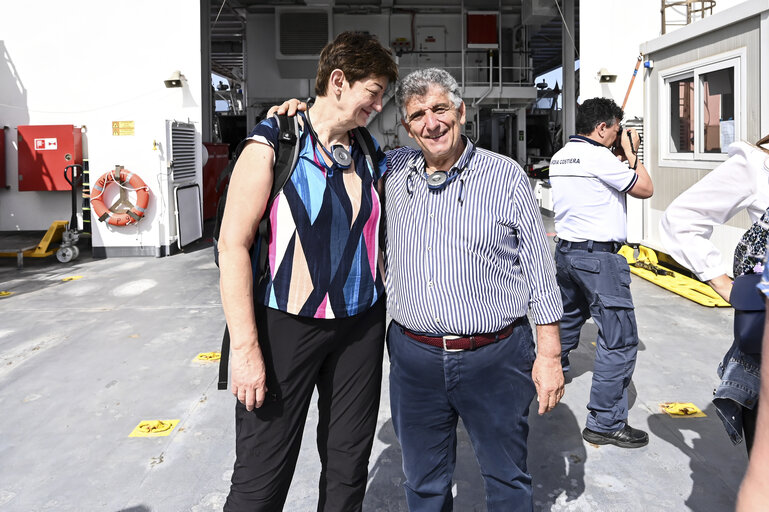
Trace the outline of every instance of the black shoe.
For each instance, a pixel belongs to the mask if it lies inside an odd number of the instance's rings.
[[[648,434],[641,430],[633,428],[626,424],[623,428],[615,431],[606,433],[594,431],[586,427],[582,432],[582,436],[584,440],[590,443],[598,445],[613,444],[619,447],[626,448],[636,448],[644,446],[648,444]]]

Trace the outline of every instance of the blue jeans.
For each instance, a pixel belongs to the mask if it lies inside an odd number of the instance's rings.
[[[634,371],[638,342],[637,328],[632,299],[629,286],[631,281],[628,263],[624,257],[616,253],[570,249],[559,244],[555,252],[557,279],[562,294],[564,313],[560,323],[560,333],[562,349],[562,362],[567,369],[569,352],[578,346],[581,329],[587,319],[592,317],[598,328],[593,377],[586,425],[589,429],[600,432],[610,432],[625,427],[628,415],[628,402],[627,391]]]
[[[740,443],[744,437],[749,452],[753,441],[755,426],[752,421],[759,401],[761,355],[757,354],[749,354],[741,352],[735,341],[727,352],[718,368],[718,375],[722,380],[714,392],[713,402],[731,440],[735,445]],[[749,420],[747,426],[744,422],[746,413]]]
[[[406,499],[411,512],[447,512],[453,510],[452,478],[456,460],[456,427],[460,416],[468,432],[484,479],[488,512],[533,510],[531,480],[526,467],[529,406],[535,394],[531,373],[535,352],[532,330],[525,318],[518,322],[509,337],[472,351],[450,352],[418,342],[405,335],[401,326],[393,322],[388,331],[388,346],[391,364],[390,375],[390,396],[394,429],[402,449]]]

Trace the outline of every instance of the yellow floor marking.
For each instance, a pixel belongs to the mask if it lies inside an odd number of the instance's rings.
[[[70,276],[62,279],[63,282],[73,281],[77,280],[82,279],[83,276]]]
[[[13,294],[13,292],[7,291],[0,291],[0,297],[5,297],[9,296]]]
[[[129,437],[157,437],[168,436],[173,430],[180,420],[147,420],[140,422],[134,430],[129,435]]]
[[[696,406],[692,403],[669,402],[660,404],[661,410],[672,417],[706,417],[706,415]]]
[[[201,353],[196,356],[195,360],[197,361],[210,362],[217,361],[221,359],[221,352],[204,352],[206,353]]]

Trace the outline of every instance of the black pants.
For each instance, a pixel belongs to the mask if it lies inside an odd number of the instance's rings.
[[[322,468],[320,477],[318,511],[360,511],[367,482],[368,462],[374,438],[380,397],[385,327],[385,301],[381,298],[373,308],[354,317],[327,320],[298,317],[268,308],[258,308],[256,312],[260,346],[266,363],[268,394],[262,407],[248,412],[240,402],[236,402],[236,457],[230,493],[224,508],[225,512],[275,512],[283,509],[296,464],[308,410],[314,388],[318,388],[319,423],[317,429],[317,442]]]

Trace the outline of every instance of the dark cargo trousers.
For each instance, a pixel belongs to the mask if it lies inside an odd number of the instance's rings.
[[[568,242],[558,242],[555,253],[558,286],[560,286],[564,305],[564,314],[560,323],[563,366],[568,369],[568,353],[578,347],[582,327],[588,318],[592,317],[598,328],[592,385],[586,427],[599,432],[610,432],[624,427],[628,416],[628,404],[627,389],[631,381],[635,365],[638,341],[637,327],[630,288],[630,273],[627,261],[623,256],[610,252],[570,248]]]
[[[298,317],[276,310],[260,307],[256,311],[260,345],[267,369],[267,396],[262,407],[249,412],[241,402],[236,402],[236,457],[230,493],[224,507],[224,512],[276,512],[283,509],[297,461],[308,411],[314,389],[317,385],[319,417],[317,429],[317,446],[321,461],[318,512],[356,512],[361,510],[368,477],[368,463],[375,433],[380,397],[385,329],[385,301],[383,297],[368,311],[352,317],[328,320]]]

